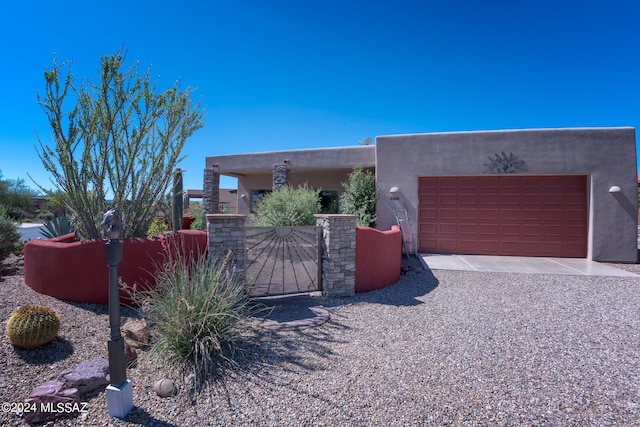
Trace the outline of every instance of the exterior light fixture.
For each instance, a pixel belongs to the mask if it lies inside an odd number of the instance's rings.
[[[247,195],[243,193],[240,197],[243,199],[244,199],[248,196]]]
[[[611,186],[608,191],[610,192],[608,193],[619,193],[621,192],[621,188],[618,186]]]
[[[400,192],[400,191],[399,187],[396,186],[392,187],[389,191],[389,193],[394,194],[396,194]]]

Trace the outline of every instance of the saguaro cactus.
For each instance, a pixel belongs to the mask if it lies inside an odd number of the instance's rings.
[[[5,332],[11,343],[18,348],[29,350],[34,349],[50,342],[55,339],[59,331],[61,324],[60,317],[52,307],[33,305],[20,306],[21,307],[11,315],[6,325]]]
[[[177,168],[174,173],[173,177],[172,198],[172,225],[173,231],[177,231],[182,228],[183,208],[183,182],[182,173],[183,171],[179,168]]]

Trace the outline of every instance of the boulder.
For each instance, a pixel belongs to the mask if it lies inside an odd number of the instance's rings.
[[[145,319],[141,319],[139,320],[129,320],[121,327],[121,331],[126,343],[135,348],[144,349],[148,347],[149,343],[149,328]]]
[[[75,369],[64,371],[59,375],[58,380],[64,382],[70,388],[77,388],[80,394],[84,394],[105,386],[109,384],[109,363],[107,359],[103,358],[97,358],[80,363]]]
[[[61,381],[48,381],[34,389],[25,401],[26,406],[23,414],[25,422],[32,423],[39,423],[56,419],[65,416],[72,415],[74,408],[78,408],[79,398],[79,393],[78,389],[72,387],[68,387],[66,383]]]
[[[176,395],[178,390],[175,384],[172,380],[168,379],[162,379],[154,382],[153,390],[161,397],[168,397]]]

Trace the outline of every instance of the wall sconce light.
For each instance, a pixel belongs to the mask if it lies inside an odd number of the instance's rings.
[[[389,191],[389,193],[394,194],[396,194],[400,192],[400,191],[399,187],[396,186],[392,187]]]
[[[240,197],[243,199],[244,199],[248,196],[247,195],[243,193]]]
[[[621,188],[618,186],[611,186],[608,191],[610,192],[608,193],[619,193],[621,192]]]

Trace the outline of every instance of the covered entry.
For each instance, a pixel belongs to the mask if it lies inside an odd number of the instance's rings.
[[[542,176],[524,175],[491,175],[493,176],[418,177],[419,208],[418,213],[418,242],[420,252],[467,254],[568,257],[583,258],[587,256],[588,219],[587,176],[583,175]]]

